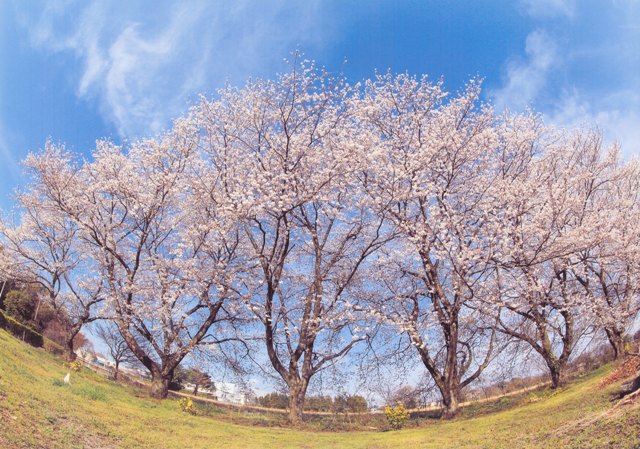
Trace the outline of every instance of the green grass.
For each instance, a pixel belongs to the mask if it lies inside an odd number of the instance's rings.
[[[25,448],[258,448],[369,448],[373,449],[394,448],[446,449],[450,448],[515,449],[539,448],[576,449],[614,448],[619,449],[640,448],[640,405],[612,408],[611,396],[618,386],[599,388],[598,383],[610,368],[604,368],[574,382],[558,393],[542,390],[490,404],[467,409],[461,418],[448,422],[431,419],[413,420],[410,428],[399,431],[317,432],[320,424],[312,421],[304,431],[272,426],[281,425],[281,418],[200,407],[197,417],[180,412],[176,400],[155,401],[147,397],[145,392],[110,381],[86,369],[71,374],[71,385],[61,382],[67,371],[61,360],[39,349],[34,349],[0,330],[0,447],[4,449]]]

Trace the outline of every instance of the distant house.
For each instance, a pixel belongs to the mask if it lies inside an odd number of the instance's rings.
[[[233,383],[223,382],[214,382],[211,388],[198,387],[198,394],[208,395],[219,401],[229,403],[243,405],[247,404],[250,400],[251,394],[249,393],[239,385]],[[195,388],[195,384],[190,383],[186,383],[182,385],[186,392],[193,392]]]
[[[115,365],[111,361],[100,354],[88,351],[80,351],[78,355],[84,361],[102,368],[107,368]]]
[[[218,401],[242,405],[245,405],[252,402],[252,399],[254,395],[251,390],[243,386],[234,383],[224,382],[215,382],[215,394]]]
[[[98,353],[86,352],[81,352],[80,357],[86,362],[104,370],[115,370],[115,363],[111,360]],[[131,377],[141,379],[149,379],[150,377],[149,373],[144,370],[123,364],[120,364],[119,371]]]
[[[216,398],[216,394],[217,392],[215,387],[208,388],[201,386],[199,386],[197,391],[198,395],[202,394],[212,396],[215,400]],[[183,385],[183,389],[190,393],[191,393],[195,390],[196,386],[195,384],[191,383],[186,383],[184,384]]]
[[[151,377],[150,373],[146,370],[141,369],[133,367],[126,365],[121,365],[120,370],[122,372],[129,376],[141,379],[150,379]]]

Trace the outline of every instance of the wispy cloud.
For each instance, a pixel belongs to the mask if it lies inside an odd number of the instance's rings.
[[[6,137],[6,132],[4,126],[0,122],[0,158],[1,162],[0,165],[5,176],[7,175],[17,177],[17,176],[13,174],[15,167],[17,166],[9,147]]]
[[[12,134],[10,130],[3,121],[2,115],[0,118],[0,191],[4,190],[8,190],[8,186],[17,184],[20,179],[19,172],[19,166],[14,153],[11,148]],[[3,93],[0,89],[0,103],[7,101],[3,97]],[[6,199],[4,195],[0,195],[0,207]],[[0,14],[2,11],[0,6],[0,8]]]
[[[0,122],[0,191],[4,192],[8,192],[23,181],[20,175],[20,166],[10,145],[10,134],[2,122]],[[9,199],[5,194],[0,195],[0,206],[4,206]]]
[[[570,92],[566,92],[560,97],[556,107],[547,113],[547,120],[559,126],[572,128],[581,127],[598,127],[602,132],[606,142],[618,142],[622,147],[623,152],[628,156],[640,156],[640,110],[638,106],[640,102],[640,95],[634,91],[620,91],[609,97],[601,100],[594,106],[585,95],[575,89]]]
[[[507,108],[520,110],[530,105],[532,101],[536,99],[541,89],[545,87],[550,72],[556,63],[557,52],[555,43],[543,30],[535,30],[527,36],[525,47],[526,58],[522,59],[513,59],[507,63],[505,81],[503,87],[492,92],[495,106],[499,109]]]
[[[52,52],[72,52],[81,64],[81,69],[76,75],[78,97],[97,99],[104,117],[115,125],[121,136],[128,137],[158,132],[187,107],[187,102],[197,92],[214,90],[226,81],[241,82],[253,75],[275,70],[278,63],[300,44],[311,46],[321,40],[326,31],[318,20],[319,3],[312,1],[293,6],[279,0],[269,0],[257,3],[245,0],[230,2],[210,2],[203,0],[155,3],[152,11],[113,0],[93,0],[89,3],[71,0],[64,2],[46,3],[41,12],[31,13],[18,7],[24,27],[30,31],[31,41],[35,47]]]
[[[640,29],[635,26],[640,20],[640,2],[636,0],[585,1],[557,0],[523,0],[519,3],[534,25],[524,44],[524,55],[512,57],[505,62],[502,86],[489,92],[497,108],[507,107],[516,110],[521,110],[530,105],[544,114],[546,121],[561,126],[587,126],[600,128],[607,142],[618,141],[627,156],[640,155],[640,79],[637,75],[640,71]]]
[[[537,18],[573,17],[576,9],[576,0],[522,0],[520,3],[528,15]]]

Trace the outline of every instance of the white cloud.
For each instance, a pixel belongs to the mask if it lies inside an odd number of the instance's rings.
[[[573,17],[575,13],[575,0],[523,0],[519,2],[529,16],[536,18]]]
[[[598,127],[607,142],[619,141],[625,156],[640,155],[640,81],[640,52],[637,44],[640,40],[640,29],[636,26],[640,18],[640,0],[583,1],[539,0],[522,0],[520,4],[534,21],[534,30],[527,37],[524,57],[512,58],[505,62],[505,76],[502,86],[490,92],[497,109],[507,107],[518,112],[529,106],[542,113],[548,123],[566,127]]]
[[[6,139],[6,132],[1,122],[0,125],[0,158],[2,161],[1,165],[4,172],[5,171],[11,173],[11,168],[15,167],[15,162]]]
[[[619,143],[623,154],[627,157],[640,156],[640,111],[637,106],[640,102],[640,95],[633,91],[618,92],[611,97],[601,99],[595,106],[582,94],[575,89],[569,92],[565,92],[559,100],[556,108],[546,114],[546,120],[550,123],[567,128],[596,127],[602,131],[605,143],[609,144],[615,142]]]
[[[19,172],[19,165],[16,159],[15,153],[11,147],[11,143],[14,137],[3,121],[2,117],[0,115],[0,192],[3,192],[0,196],[0,206],[7,198],[4,197],[4,191],[7,190],[10,183],[17,184],[20,179]],[[4,101],[2,89],[0,91],[0,104]],[[2,11],[0,6],[0,8],[0,14]]]
[[[19,185],[22,180],[20,174],[20,166],[16,158],[15,152],[13,151],[9,142],[12,140],[10,134],[5,126],[0,121],[0,191],[2,192],[2,196],[0,196],[0,207],[9,199],[5,196],[5,192],[9,192],[12,186]]]
[[[525,47],[526,59],[512,60],[507,63],[506,74],[506,79],[503,87],[489,93],[493,98],[495,107],[500,110],[506,108],[521,110],[527,107],[539,94],[540,90],[544,88],[551,70],[557,62],[557,52],[555,43],[544,31],[536,30],[527,35]]]
[[[151,10],[112,0],[94,0],[89,3],[69,0],[63,3],[49,1],[35,18],[22,10],[23,27],[28,28],[33,46],[52,52],[70,52],[81,62],[82,70],[76,76],[78,97],[97,99],[103,116],[115,125],[121,136],[128,137],[158,132],[187,107],[187,101],[195,94],[222,86],[226,79],[238,84],[253,75],[273,71],[278,63],[301,43],[311,45],[325,33],[318,20],[319,3],[312,1],[296,6],[287,5],[283,0],[270,0],[256,4],[247,0],[215,3],[202,0],[156,3]]]

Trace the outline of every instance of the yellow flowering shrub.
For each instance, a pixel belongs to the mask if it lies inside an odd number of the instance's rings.
[[[385,407],[385,415],[389,424],[392,429],[397,430],[402,429],[406,424],[410,416],[409,412],[406,409],[402,403],[400,403],[394,407],[389,406]]]
[[[194,415],[195,415],[195,407],[192,400],[188,398],[180,398],[182,399],[178,400],[178,405],[182,412],[187,413]]]
[[[80,370],[82,366],[81,362],[77,361],[73,361],[68,364],[70,370],[71,370],[75,372],[81,371]]]

